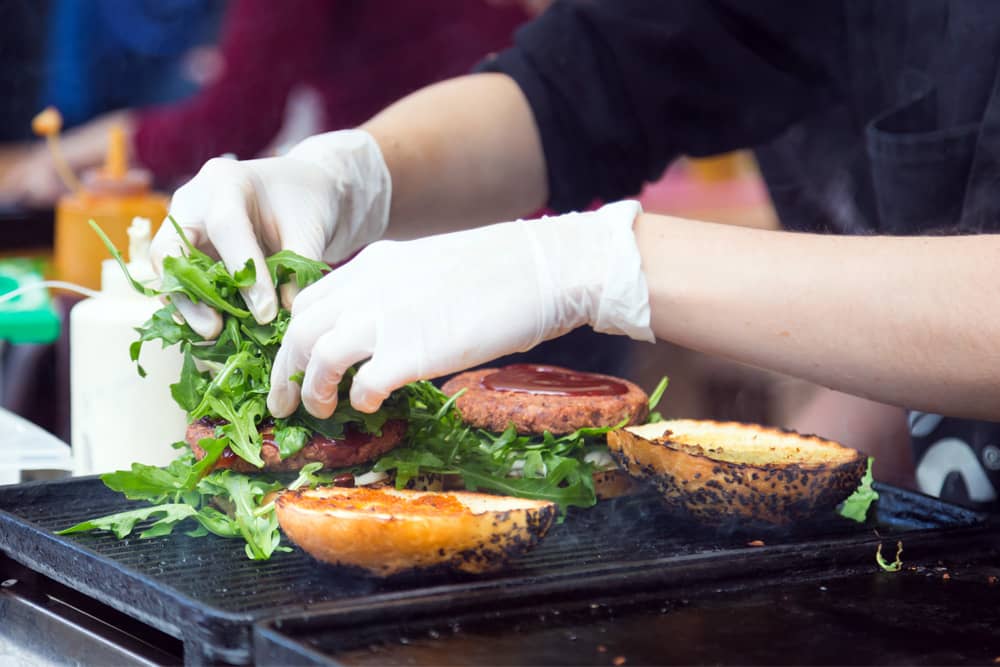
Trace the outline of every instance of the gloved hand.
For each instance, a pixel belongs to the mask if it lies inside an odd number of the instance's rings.
[[[302,291],[293,304],[292,319],[273,367],[268,407],[275,417],[289,416],[299,404],[300,386],[288,378],[304,369],[300,398],[308,412],[323,419],[336,408],[338,383],[348,367],[370,357],[354,377],[349,400],[356,409],[373,413],[393,390],[413,380],[428,379],[473,366],[512,352],[524,351],[587,323],[598,331],[652,341],[647,287],[632,227],[640,208],[636,202],[622,201],[589,213],[576,213],[532,221],[518,221],[406,242],[381,241],[367,247],[353,260]]]
[[[253,259],[257,268],[255,284],[242,292],[249,309],[260,324],[273,320],[278,308],[275,290],[264,264],[264,256],[285,248],[311,259],[336,263],[383,235],[388,222],[391,193],[390,175],[378,146],[370,134],[356,129],[311,136],[280,157],[243,161],[219,158],[208,161],[194,178],[174,193],[170,212],[194,246],[219,256],[231,272],[242,268],[248,259]],[[192,328],[206,338],[215,338],[221,330],[221,316],[209,307],[180,298],[174,302]],[[168,219],[161,227],[150,246],[154,269],[161,271],[164,256],[180,254],[184,245]],[[289,306],[296,293],[294,284],[282,287],[282,302]]]

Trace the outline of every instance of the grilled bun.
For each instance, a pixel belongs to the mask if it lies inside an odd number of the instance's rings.
[[[608,441],[611,456],[634,477],[647,480],[657,487],[671,510],[706,523],[717,524],[738,518],[780,525],[806,519],[832,510],[856,489],[866,469],[867,455],[832,441],[758,425],[697,420],[671,420],[609,432]]]
[[[556,515],[556,506],[551,502],[467,492],[434,493],[408,490],[329,487],[282,493],[276,500],[277,517],[281,528],[290,539],[313,557],[330,564],[362,568],[377,576],[387,576],[410,570],[442,566],[467,573],[481,573],[498,569],[511,557],[526,552],[546,534]]]

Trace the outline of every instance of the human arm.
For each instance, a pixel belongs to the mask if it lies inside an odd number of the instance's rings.
[[[1000,309],[996,309],[995,264],[1000,251],[1000,235],[941,237],[845,237],[756,230],[643,214],[635,224],[638,245],[650,289],[652,327],[658,337],[691,348],[806,379],[837,390],[889,404],[972,418],[999,419],[1000,411],[993,396],[1000,381],[1000,357],[995,342],[1000,336]]]
[[[355,377],[351,402],[359,409],[374,410],[385,395],[407,381],[454,372],[559,335],[578,325],[647,340],[650,330],[660,339],[790,375],[884,403],[963,417],[1000,420],[1000,409],[993,397],[1000,380],[1000,356],[993,341],[1000,339],[1000,317],[994,278],[1000,235],[949,237],[841,237],[758,230],[645,214],[623,224],[621,209],[596,213],[501,225],[398,244],[376,244],[301,295],[273,375],[269,407],[281,416],[298,404],[298,386],[287,378],[304,369],[303,400],[309,410],[325,414],[337,401],[328,391],[349,365],[369,359]]]
[[[636,191],[680,152],[711,152],[767,139],[830,98],[830,88],[820,46],[835,38],[837,23],[826,21],[839,4],[790,10],[784,5],[707,2],[658,3],[630,0],[621,2],[559,3],[536,24],[519,33],[518,46],[488,64],[496,73],[465,77],[434,86],[409,96],[361,127],[375,137],[379,162],[384,154],[392,187],[390,233],[397,237],[466,227],[525,214],[547,202],[556,209],[583,208],[598,196],[612,198]],[[208,195],[200,213],[190,206],[178,220],[218,249],[233,244],[232,258],[252,256],[246,230],[256,231],[265,250],[273,251],[255,210],[266,207],[271,183],[255,176],[253,167],[227,170],[220,182],[209,171],[196,177],[185,189],[217,190],[236,186],[245,193],[243,207],[252,225],[207,224]],[[332,201],[323,219],[304,218],[295,207],[275,212],[276,219],[320,226],[329,239],[340,225],[336,200],[348,193],[389,197],[389,192],[375,193],[370,184],[335,176],[301,201]],[[313,165],[278,159],[272,172],[292,186],[316,172]],[[322,135],[309,140],[313,162],[340,161],[336,139],[325,145]],[[386,221],[377,218],[363,234],[353,235],[358,248],[382,234]],[[177,247],[176,238],[160,243],[159,235],[153,246]]]
[[[360,127],[372,135],[381,148],[393,182],[389,234],[405,236],[426,235],[428,230],[452,231],[524,215],[543,206],[547,199],[545,160],[531,108],[516,82],[504,74],[482,73],[450,80],[425,88],[392,105]]]

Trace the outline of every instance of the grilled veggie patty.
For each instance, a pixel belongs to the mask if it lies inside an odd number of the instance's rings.
[[[627,392],[616,395],[594,396],[569,396],[510,391],[497,391],[484,386],[483,379],[499,370],[492,367],[459,374],[444,384],[441,391],[450,396],[462,389],[468,390],[455,402],[463,420],[472,426],[502,433],[512,422],[520,434],[540,434],[547,431],[555,435],[568,434],[581,428],[612,426],[627,418],[630,424],[643,423],[648,415],[648,396],[640,387],[626,380],[609,376],[594,375],[612,380],[627,387]]]

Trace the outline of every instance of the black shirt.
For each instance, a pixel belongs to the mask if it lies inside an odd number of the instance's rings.
[[[595,199],[611,200],[634,195],[680,154],[700,156],[753,148],[783,226],[789,229],[852,234],[963,233],[996,230],[1000,224],[1000,3],[996,0],[752,0],[564,0],[517,33],[514,47],[483,63],[480,69],[503,72],[516,79],[531,105],[540,132],[547,165],[551,207],[557,210],[579,209]],[[1000,443],[998,425],[947,419],[924,419],[916,437],[918,458],[943,438],[962,441],[982,465]],[[986,468],[995,487],[1000,479],[995,455]],[[963,490],[953,477],[946,487]]]

